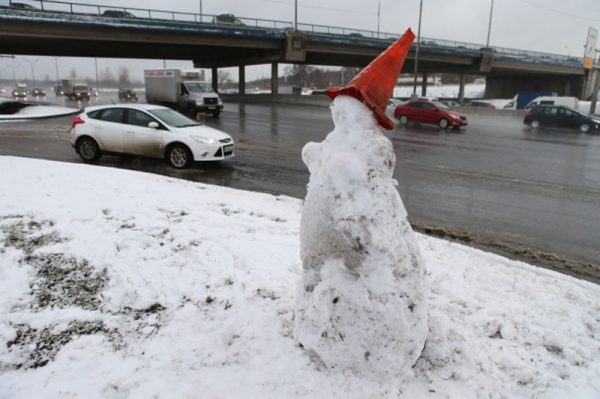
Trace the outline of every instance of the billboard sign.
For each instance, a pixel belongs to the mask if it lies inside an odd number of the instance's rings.
[[[598,34],[598,30],[594,28],[590,27],[588,33],[587,42],[586,42],[584,58],[583,67],[587,69],[591,69],[593,65],[596,55],[596,46]]]

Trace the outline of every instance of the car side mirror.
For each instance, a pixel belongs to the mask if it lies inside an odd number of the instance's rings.
[[[153,129],[157,129],[159,128],[159,124],[156,122],[155,121],[151,121],[150,123],[149,121],[148,127]]]

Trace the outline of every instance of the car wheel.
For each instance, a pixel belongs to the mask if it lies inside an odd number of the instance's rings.
[[[441,129],[446,129],[449,125],[449,123],[447,119],[443,118],[439,120],[438,125]]]
[[[531,127],[535,129],[539,128],[540,124],[538,120],[533,120],[529,123],[530,127]]]
[[[407,125],[408,123],[408,117],[405,115],[401,115],[399,119],[400,124],[403,125]]]
[[[589,132],[590,128],[590,125],[586,123],[584,123],[580,125],[580,130],[582,133],[586,133]]]
[[[182,144],[175,144],[170,146],[167,152],[166,157],[171,166],[177,169],[183,169],[189,166],[193,160],[193,156],[189,148]]]
[[[96,141],[89,137],[81,137],[77,142],[76,148],[78,153],[84,162],[92,163],[98,160],[101,155],[99,147]]]

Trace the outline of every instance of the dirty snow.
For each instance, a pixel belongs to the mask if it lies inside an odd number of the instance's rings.
[[[417,234],[417,241],[427,268],[430,331],[424,352],[397,391],[385,392],[380,386],[340,373],[318,371],[293,337],[293,313],[296,289],[302,272],[299,254],[299,228],[302,203],[295,199],[217,187],[148,174],[91,166],[0,156],[0,372],[0,398],[150,398],[516,398],[597,398],[600,391],[600,289],[596,285],[464,246]]]
[[[384,384],[394,383],[410,369],[421,355],[428,333],[427,323],[428,313],[423,261],[407,218],[407,214],[392,177],[396,159],[391,141],[384,136],[371,111],[360,100],[341,94],[332,102],[331,111],[335,127],[321,143],[310,142],[303,147],[302,158],[311,173],[300,224],[300,252],[304,271],[298,289],[298,297],[295,314],[295,336],[307,352],[313,355],[315,363],[325,369],[334,369]]]

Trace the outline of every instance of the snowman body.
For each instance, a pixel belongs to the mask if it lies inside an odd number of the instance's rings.
[[[322,143],[308,143],[303,150],[302,157],[311,174],[302,215],[300,232],[303,273],[298,293],[295,316],[295,335],[304,348],[326,368],[376,380],[396,379],[405,374],[421,354],[428,333],[425,270],[405,209],[392,176],[395,165],[395,156],[391,142],[384,136],[371,112],[364,104],[352,97],[339,95],[331,106],[335,127]]]

